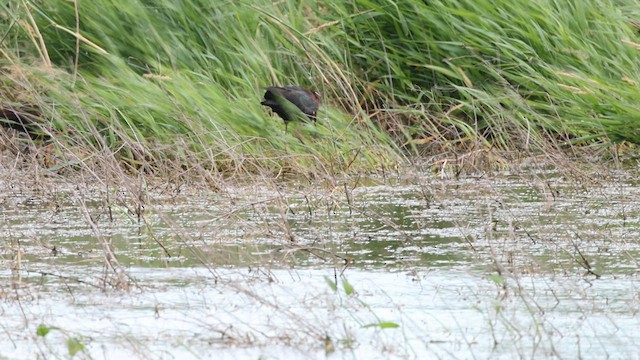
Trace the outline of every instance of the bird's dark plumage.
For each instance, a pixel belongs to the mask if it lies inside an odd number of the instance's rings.
[[[304,115],[315,122],[318,110],[321,100],[319,93],[297,86],[289,85],[281,87],[267,87],[265,92],[264,99],[261,104],[269,107],[283,119],[285,123],[285,128],[289,122],[294,120],[299,117],[296,110],[291,106],[293,105],[299,109]]]
[[[42,134],[38,119],[42,116],[37,105],[29,104],[22,104],[18,107],[12,106],[4,106],[0,107],[0,125],[6,127],[22,132],[27,133],[32,138],[49,137]]]

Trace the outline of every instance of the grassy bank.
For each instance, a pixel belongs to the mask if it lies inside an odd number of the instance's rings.
[[[11,1],[2,14],[2,85],[0,92],[3,104],[38,104],[41,131],[52,135],[55,150],[44,163],[48,168],[61,169],[108,162],[128,170],[170,175],[178,171],[188,177],[210,174],[282,173],[325,174],[378,169],[402,162],[408,156],[487,148],[533,151],[577,145],[607,144],[624,140],[640,142],[640,111],[634,101],[638,96],[640,42],[633,21],[638,1],[551,0],[491,2],[487,0],[393,1],[253,1],[214,3],[203,1],[96,1],[89,3],[62,1]],[[272,116],[259,104],[265,85],[298,84],[319,90],[324,95],[318,126],[299,124],[286,133],[280,119]]]

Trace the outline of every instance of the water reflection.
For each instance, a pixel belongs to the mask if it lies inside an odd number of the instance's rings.
[[[0,254],[5,270],[0,274],[6,329],[22,328],[21,340],[0,341],[0,357],[29,358],[65,353],[54,344],[65,344],[68,334],[60,333],[48,339],[34,338],[34,325],[43,322],[86,337],[93,357],[125,355],[141,351],[205,358],[209,355],[236,357],[325,356],[327,340],[344,357],[354,352],[361,357],[548,357],[635,357],[640,297],[637,280],[640,245],[640,188],[630,179],[590,187],[557,177],[502,177],[485,179],[471,178],[454,180],[410,179],[392,184],[330,190],[315,188],[247,188],[216,194],[163,197],[152,195],[140,219],[133,205],[121,199],[110,204],[99,191],[84,199],[73,191],[3,193],[0,232]],[[352,281],[357,294],[334,293],[324,278]],[[389,330],[363,326],[384,320],[400,326]],[[136,346],[118,351],[125,338]]]

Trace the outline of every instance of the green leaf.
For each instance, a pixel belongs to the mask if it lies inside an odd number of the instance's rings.
[[[75,338],[69,338],[67,341],[67,346],[69,354],[73,357],[77,353],[80,351],[84,350],[85,346],[81,343],[79,339]]]
[[[399,324],[392,322],[378,322],[380,323],[375,323],[364,325],[363,328],[378,327],[383,329],[388,328],[399,328],[400,326]]]
[[[494,274],[489,276],[489,280],[499,285],[503,285],[505,281],[504,276]]]
[[[337,286],[335,282],[329,277],[328,276],[324,276],[324,278],[326,282],[333,291],[336,292],[337,290]]]
[[[354,290],[353,286],[349,283],[347,279],[342,279],[342,284],[345,291],[345,294],[349,296],[350,295],[354,292]]]
[[[43,324],[40,324],[37,329],[36,331],[36,335],[39,336],[43,337],[47,335],[51,330],[51,328]]]

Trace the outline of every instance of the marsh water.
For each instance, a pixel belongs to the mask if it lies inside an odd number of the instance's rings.
[[[149,186],[121,187],[61,185],[50,182],[39,187],[25,186],[18,180],[2,181],[0,240],[2,267],[0,274],[0,359],[99,358],[185,359],[382,358],[568,358],[573,359],[636,358],[640,353],[640,294],[638,276],[640,253],[640,190],[635,173],[624,171],[568,177],[540,169],[517,174],[503,173],[452,178],[432,175],[357,178],[313,184],[292,181],[230,187],[215,191]]]

